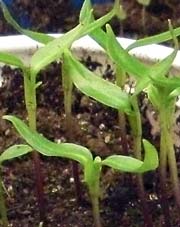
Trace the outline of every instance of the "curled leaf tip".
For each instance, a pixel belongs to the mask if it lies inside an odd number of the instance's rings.
[[[2,119],[9,120],[11,119],[11,116],[9,115],[4,115],[2,118]]]

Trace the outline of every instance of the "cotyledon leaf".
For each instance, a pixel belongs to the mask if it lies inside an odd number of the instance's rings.
[[[172,35],[170,31],[168,31],[155,35],[140,39],[136,41],[130,45],[128,46],[126,50],[129,51],[135,48],[147,45],[153,44],[157,43],[156,44],[164,42],[172,39]],[[174,28],[174,32],[175,36],[180,36],[180,27],[179,27],[175,29]]]
[[[64,50],[65,49],[70,48],[73,42],[78,39],[88,34],[94,30],[99,27],[101,27],[106,23],[114,16],[116,12],[115,11],[113,7],[113,10],[112,10],[104,16],[87,25],[80,24],[76,26],[76,27],[60,37],[55,39],[51,41],[45,46],[41,48],[32,56],[31,61],[31,73],[32,75],[36,75],[41,69],[49,64],[53,61],[57,60],[61,57]]]
[[[108,25],[106,26],[108,35],[107,42],[107,50],[114,62],[121,64],[121,67],[127,72],[131,74],[139,79],[141,78],[154,76],[157,77],[161,76],[166,74],[170,68],[172,63],[176,56],[178,50],[176,46],[175,50],[173,52],[161,61],[157,63],[152,66],[148,66],[142,63],[137,59],[134,57],[129,55],[127,51],[123,49],[118,41],[117,41],[115,36],[110,26]],[[171,35],[172,37],[172,32]]]
[[[89,24],[87,23],[92,22],[92,17],[93,17],[92,13],[90,13],[92,10],[92,5],[90,0],[85,0],[82,6],[79,17],[79,23],[84,24]]]
[[[156,87],[152,84],[147,87],[146,92],[148,94],[148,98],[149,100],[153,105],[156,109],[159,109],[161,102],[161,96],[159,95],[159,91],[157,87]]]
[[[90,71],[82,64],[74,58],[72,54],[68,51],[67,50],[64,54],[64,68],[68,75],[70,75],[73,82],[78,89],[85,94],[104,104],[113,108],[119,109],[129,114],[132,110],[131,105],[128,94],[121,90],[121,88],[116,85],[101,78]]]
[[[23,139],[32,147],[37,151],[42,154],[48,156],[57,156],[65,158],[68,158],[77,161],[83,165],[84,167],[88,161],[92,161],[92,155],[90,151],[86,148],[82,146],[71,143],[62,143],[58,144],[50,141],[38,133],[34,131],[31,131],[23,121],[14,116],[6,115],[2,117],[4,118],[3,119],[9,120],[14,126]]]
[[[156,77],[158,78],[152,77],[151,79],[154,85],[156,86],[163,87],[167,87],[172,90],[176,89],[176,88],[180,87],[180,78],[173,77],[169,78],[165,77],[161,78]]]
[[[32,151],[34,149],[28,145],[20,144],[18,145],[14,145],[6,149],[0,156],[0,163],[5,162],[3,161],[9,160],[14,158],[19,157],[28,153]]]
[[[147,66],[139,61],[139,60],[132,56],[125,50],[124,50],[120,44],[117,40],[110,26],[111,25],[106,25],[107,37],[107,49],[108,53],[111,58],[116,64],[120,64],[121,67],[128,73],[139,78],[143,78],[145,76],[149,75],[148,70],[148,66]]]
[[[126,172],[141,173],[148,171],[153,170],[157,168],[159,163],[158,159],[158,155],[156,150],[155,147],[146,140],[143,140],[143,143],[145,151],[145,156],[144,161],[139,160],[132,157],[125,156],[119,155],[113,155],[108,157],[104,160],[102,161],[102,165],[105,165],[120,171]]]
[[[17,31],[35,40],[41,43],[45,44],[54,39],[55,38],[46,34],[37,32],[31,31],[27,29],[23,29],[13,18],[10,13],[8,9],[2,0],[0,0],[0,5],[2,9],[3,14],[7,22],[13,26]]]
[[[143,162],[139,160],[132,157],[125,156],[121,155],[112,155],[106,158],[106,159],[102,161],[102,164],[110,167],[117,170],[124,172],[135,172],[142,166]]]
[[[145,155],[144,160],[142,165],[137,171],[138,173],[142,173],[144,172],[153,170],[157,168],[159,164],[158,154],[156,149],[154,145],[153,145],[148,141],[145,139],[141,140],[143,141],[143,148],[144,146]]]
[[[19,58],[12,54],[4,52],[0,52],[0,62],[2,62],[9,65],[16,66],[22,69],[25,67],[23,63]]]

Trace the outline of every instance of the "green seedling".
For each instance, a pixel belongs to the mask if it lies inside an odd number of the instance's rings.
[[[166,75],[168,72],[175,57],[177,53],[177,47],[170,55],[160,62],[157,63],[152,66],[148,66],[141,63],[136,59],[135,59],[126,52],[123,51],[122,47],[118,48],[118,43],[112,33],[112,30],[109,30],[109,28],[107,28],[108,29],[107,31],[109,35],[109,40],[107,45],[108,45],[109,52],[112,58],[116,63],[117,64],[121,64],[122,68],[127,72],[133,76],[135,77],[136,81],[135,93],[132,95],[134,96],[138,95],[138,93],[149,86],[152,82],[151,78],[161,78],[162,75]],[[163,206],[164,212],[165,214],[166,224],[167,226],[170,219],[168,221],[168,218],[165,206]],[[120,53],[121,52],[124,52],[124,55],[119,54],[119,55],[116,54],[118,49]],[[164,196],[162,204],[166,204],[165,203],[166,198]],[[124,61],[126,60],[130,63],[128,64],[127,63],[125,67]],[[122,56],[124,56],[124,59],[122,59]],[[131,128],[133,128],[133,125],[131,125]],[[131,67],[134,66],[133,70]],[[131,63],[130,68],[129,65]],[[136,74],[135,76],[135,72],[136,70]],[[163,184],[161,181],[161,185]],[[140,71],[143,70],[144,68],[144,71]],[[115,51],[116,48],[116,53]],[[129,121],[132,122],[134,121]]]
[[[133,96],[132,100],[130,100],[129,96],[118,87],[104,80],[90,72],[80,63],[71,56],[73,55],[68,52],[64,54],[65,58],[64,64],[67,71],[76,87],[80,90],[85,94],[91,97],[104,104],[122,111],[128,114],[133,134],[134,142],[134,148],[135,154],[137,158],[141,158],[141,143],[142,131],[141,126],[140,113],[135,96],[139,94],[150,82],[149,74],[158,73],[156,74],[166,73],[169,69],[171,64],[176,54],[176,51],[174,52],[163,61],[155,65],[151,68],[143,64],[133,57],[131,56],[121,47],[120,51],[120,46],[112,32],[109,27],[107,27],[108,31],[107,46],[107,50],[117,65],[122,64],[118,67],[121,67],[128,72],[135,74],[138,82],[137,85],[136,90]],[[138,179],[140,191],[140,197],[144,205],[143,208],[145,219],[150,227],[152,222],[150,218],[148,218],[149,214],[146,207],[145,194],[141,175]],[[147,77],[142,78],[143,72]],[[133,102],[133,108],[131,107]],[[117,50],[119,51],[117,55]]]
[[[0,222],[2,227],[6,227],[10,226],[8,224],[7,211],[5,203],[4,194],[3,183],[2,176],[1,171],[2,173],[2,166],[3,162],[9,160],[19,157],[28,153],[32,151],[33,150],[29,145],[25,145],[21,144],[19,145],[14,145],[5,150],[0,156],[0,212],[1,220]]]
[[[117,18],[119,19],[120,27],[120,33],[119,31],[120,36],[124,37],[122,36],[125,36],[122,34],[124,34],[123,30],[124,30],[123,22],[127,17],[126,11],[124,9],[122,3],[121,5],[121,1],[120,0],[119,10],[119,14],[118,12]]]
[[[142,5],[141,17],[143,32],[144,30],[144,34],[146,34],[146,7],[149,6],[149,5],[151,1],[152,0],[137,0],[138,3]]]
[[[19,119],[15,117],[6,115],[3,118],[10,121],[14,126],[20,135],[25,139],[27,143],[42,154],[48,156],[54,156],[66,158],[74,160],[78,162],[82,165],[84,172],[84,180],[88,187],[91,200],[92,204],[94,223],[96,227],[101,227],[101,224],[99,208],[100,183],[101,170],[103,166],[107,166],[116,170],[123,172],[136,173],[140,173],[148,171],[153,170],[158,167],[158,156],[156,150],[152,144],[145,140],[143,142],[145,153],[144,162],[140,160],[130,157],[119,155],[114,155],[110,156],[103,160],[98,156],[93,159],[91,152],[86,148],[79,145],[67,143],[57,144],[48,140],[36,132],[31,130]]]
[[[123,49],[117,41],[115,36],[114,36],[112,31],[108,25],[107,27],[107,34],[101,30],[97,28],[96,32],[91,33],[91,35],[106,51],[116,65],[116,68],[121,68],[125,72],[135,77],[136,81],[135,93],[132,95],[135,97],[145,88],[151,83],[150,75],[154,75],[156,78],[156,75],[165,75],[168,71],[176,55],[177,50],[173,51],[174,52],[162,61],[150,67],[142,63],[138,60],[128,54],[128,52]],[[135,104],[134,108],[135,110],[133,115],[129,115],[129,119],[134,139],[134,149],[138,158],[140,158],[140,153],[141,147],[140,149],[141,139],[140,138],[142,133],[140,117],[137,101],[133,98]],[[153,223],[150,219],[147,218],[149,213],[146,209],[147,205],[144,205],[143,210],[146,222]],[[154,38],[154,42],[161,40],[159,39],[169,38],[167,33],[162,36],[160,35]],[[141,192],[143,192],[142,179],[139,178],[139,186]],[[143,197],[143,193],[140,193],[141,199],[143,202],[145,204],[145,200]],[[172,34],[171,37],[172,40]],[[138,44],[141,45],[141,43]],[[151,224],[148,225],[151,226]],[[117,80],[118,82],[118,77]]]
[[[5,4],[1,1],[0,1],[4,16],[9,23],[18,31],[46,45],[42,48],[37,51],[33,56],[30,63],[31,67],[30,68],[30,73],[31,81],[35,82],[37,73],[43,68],[52,62],[56,60],[61,60],[64,50],[71,47],[72,43],[76,40],[108,22],[113,16],[119,13],[117,9],[120,1],[116,0],[113,9],[106,15],[97,20],[92,21],[91,17],[93,17],[91,4],[90,0],[85,0],[81,10],[79,19],[80,23],[76,27],[59,38],[54,38],[44,34],[30,31],[25,29],[21,28],[11,16]],[[68,129],[73,128],[69,125],[71,122],[71,103],[72,89],[68,90],[66,85],[68,85],[69,81],[67,81],[66,76],[67,75],[63,76],[64,94],[65,100],[64,102],[67,126]],[[73,164],[75,184],[77,189],[76,192],[78,198],[80,199],[80,192],[78,192],[80,188],[78,181],[77,166]],[[70,141],[72,138],[72,133],[69,132]]]
[[[106,34],[98,28],[96,35],[95,32],[91,33],[94,39],[98,41],[107,52],[119,68],[128,73],[134,75],[137,82],[136,90],[134,96],[139,94],[150,82],[149,75],[155,73],[159,74],[166,73],[169,69],[172,62],[176,54],[176,51],[171,55],[161,62],[156,64],[152,67],[145,65],[138,60],[131,56],[120,46],[112,32],[112,30],[107,25],[107,34]],[[140,115],[137,103],[134,99],[134,113],[131,108],[131,114],[129,114],[129,118],[134,138],[134,145],[136,157],[141,158],[141,136],[142,132],[141,125]],[[77,85],[78,79],[76,78],[78,74],[72,71],[75,69],[73,66],[74,62],[70,62],[72,63],[72,67],[68,66],[67,69],[72,70],[69,74],[73,75],[72,81],[74,77],[74,82],[77,87],[84,93],[103,103],[108,99],[100,100],[92,90],[92,94],[91,94],[84,90],[88,87],[86,86],[91,86],[90,90],[91,89],[96,89],[92,82],[90,82],[90,79],[87,79],[88,72],[82,70],[82,66],[79,65],[75,68],[78,69],[81,76],[79,76],[80,85]],[[145,195],[142,181],[142,177],[138,177],[139,179],[139,186],[141,193],[140,197],[144,204],[143,208],[145,219],[150,227],[152,222],[150,218],[148,218],[149,214],[146,210],[145,205],[147,207],[144,196]],[[89,85],[84,85],[82,81],[86,79],[89,80]],[[119,109],[117,110],[122,110],[126,112],[125,108],[118,108],[110,105],[112,107]],[[66,62],[72,60],[69,55],[66,59]],[[101,35],[104,36],[104,42],[100,40]],[[110,96],[113,97],[113,101],[116,100],[114,96]],[[98,80],[92,77],[96,82]],[[100,92],[101,88],[97,91]],[[106,105],[109,105],[107,102],[106,101]],[[121,100],[125,100],[122,97]],[[128,102],[132,104],[129,100]],[[116,97],[118,97],[117,93]]]
[[[22,70],[23,74],[24,84],[24,96],[26,108],[28,114],[28,118],[29,126],[30,126],[32,130],[36,130],[36,90],[40,83],[36,83],[35,77],[30,76],[30,70],[29,66],[24,63],[21,59],[12,54],[8,53],[0,52],[0,61],[6,64],[13,66],[18,67]],[[44,216],[44,212],[43,185],[43,180],[41,174],[41,170],[39,156],[37,152],[33,152],[33,159],[35,171],[36,181],[36,187],[38,203],[40,214],[40,219],[42,219],[43,221]]]
[[[40,70],[52,62],[61,58],[64,51],[64,49],[70,48],[73,42],[78,39],[88,34],[97,28],[101,27],[109,21],[117,12],[116,5],[118,4],[118,0],[116,2],[115,0],[115,5],[111,11],[109,13],[102,17],[92,22],[91,22],[90,18],[92,17],[92,8],[91,10],[88,14],[88,16],[85,22],[83,23],[78,24],[75,28],[65,34],[59,38],[57,38],[50,42],[42,48],[37,51],[33,56],[30,63],[31,65],[31,73],[36,75]],[[81,13],[81,19],[83,16],[85,10],[86,12],[86,6],[88,5],[89,1],[90,0],[86,0],[83,5]]]
[[[134,150],[136,158],[141,159],[141,150],[142,130],[141,125],[140,112],[138,107],[136,95],[131,98],[125,92],[121,90],[121,88],[95,75],[87,69],[73,57],[71,53],[68,50],[64,55],[64,67],[67,73],[67,75],[71,75],[71,79],[77,88],[85,94],[106,105],[121,111],[125,112],[129,117],[130,123],[132,130],[134,141]],[[151,226],[152,222],[149,216],[146,203],[142,177],[138,176],[140,196],[143,204],[143,208],[145,219],[149,226]]]
[[[94,20],[90,1],[86,0],[82,8],[80,15],[80,21],[79,25],[61,37],[56,39],[41,33],[36,33],[20,28],[17,24],[7,12],[5,5],[1,2],[4,14],[9,23],[13,25],[18,31],[27,35],[36,40],[47,45],[37,51],[32,58],[30,63],[31,67],[28,67],[28,77],[33,84],[33,91],[35,94],[36,82],[36,76],[39,71],[50,63],[55,60],[63,60],[63,81],[65,97],[65,110],[67,117],[66,121],[71,118],[71,109],[72,83],[85,94],[106,105],[116,109],[128,115],[129,120],[134,138],[134,150],[136,158],[141,159],[142,134],[140,114],[138,104],[138,94],[143,90],[148,88],[149,97],[158,94],[156,86],[161,86],[166,87],[167,82],[172,89],[167,91],[172,102],[168,103],[174,105],[174,97],[179,94],[179,82],[177,78],[167,78],[161,75],[166,75],[177,53],[177,48],[166,58],[162,61],[152,66],[148,66],[142,63],[134,57],[130,56],[127,51],[123,49],[117,41],[112,29],[107,24],[107,33],[100,28],[114,16],[120,16],[119,1],[115,1],[113,9],[106,15],[98,20]],[[123,72],[123,77],[117,75],[117,86],[103,80],[90,72],[75,59],[69,50],[73,42],[86,34],[90,34],[106,51],[116,65],[117,71]],[[100,226],[99,207],[98,203],[100,171],[104,162],[107,166],[109,161],[113,161],[112,167],[123,171],[143,173],[136,169],[129,171],[126,169],[117,168],[118,164],[114,164],[116,159],[121,164],[121,156],[116,155],[102,161],[99,157],[87,159],[89,164],[89,172],[85,170],[85,180],[87,172],[91,176],[97,176],[97,180],[90,176],[86,181],[88,185],[92,201],[93,207],[94,218],[96,226]],[[172,39],[172,32],[167,32],[149,38],[138,41],[129,47],[128,50],[135,47],[145,45],[151,43],[157,43],[165,40]],[[126,77],[126,73],[133,76],[136,81],[135,93],[131,96],[127,94],[123,91],[123,84]],[[55,156],[66,157],[78,161],[83,165],[78,153],[85,148],[79,146],[76,156],[69,155],[68,151],[72,149],[76,152],[74,145],[70,143],[67,150],[63,145],[61,148],[66,150],[66,155],[61,152],[57,152]],[[45,150],[45,145],[38,143],[31,147],[36,149],[41,153],[52,156],[53,149],[50,150],[52,154]],[[141,175],[138,179],[142,194],[144,193]],[[174,31],[174,36],[180,35],[180,30],[179,28]],[[29,131],[36,133],[33,127]],[[22,64],[17,60],[15,65]],[[143,146],[150,144],[146,141]],[[84,154],[90,152],[86,150]],[[151,92],[152,89],[155,93]],[[142,161],[138,160],[142,164]],[[4,58],[2,54],[2,59]],[[27,96],[31,93],[29,92]],[[91,191],[92,184],[93,186]]]
[[[177,166],[174,148],[173,135],[172,137],[173,131],[175,104],[176,100],[179,94],[180,88],[180,78],[170,78],[163,74],[156,77],[154,75],[150,78],[152,79],[152,84],[148,87],[147,91],[149,98],[153,105],[159,113],[160,123],[161,134],[160,149],[160,174],[161,178],[160,179],[163,187],[162,189],[165,195],[166,193],[166,185],[167,167],[169,167],[174,194],[178,209],[180,208],[180,187],[179,183]],[[174,34],[170,23],[170,29],[175,45],[175,51],[177,52],[179,48],[177,39]]]

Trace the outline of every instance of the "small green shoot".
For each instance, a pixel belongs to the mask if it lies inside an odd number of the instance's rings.
[[[30,74],[30,70],[29,66],[25,65],[21,59],[12,54],[8,53],[0,52],[0,61],[6,64],[12,65],[20,68],[22,71],[24,82],[24,100],[26,105],[26,109],[28,114],[28,118],[29,124],[32,129],[32,130],[36,130],[36,90],[40,83],[36,83],[36,78],[32,77]],[[42,179],[41,174],[40,163],[38,153],[34,151],[33,154],[33,161],[35,166],[36,172],[35,170],[35,175],[37,178],[36,185],[37,183],[37,196],[39,208],[41,219],[43,219],[44,211],[43,198],[43,194]]]
[[[102,161],[100,157],[96,157],[94,160],[90,151],[86,148],[79,145],[66,143],[57,144],[48,140],[36,132],[31,131],[21,120],[13,116],[6,115],[3,118],[10,121],[14,126],[20,135],[25,139],[27,143],[42,154],[48,156],[54,156],[66,158],[74,160],[78,162],[82,165],[84,169],[84,175],[86,184],[87,183],[92,202],[95,225],[96,227],[100,227],[101,225],[99,211],[99,207],[98,200],[100,193],[100,175],[102,166],[106,165],[119,171],[128,172],[138,173],[152,170],[158,167],[158,157],[156,149],[147,141],[145,139],[143,142],[145,150],[145,155],[144,162],[131,157],[127,157],[119,155],[111,156]]]

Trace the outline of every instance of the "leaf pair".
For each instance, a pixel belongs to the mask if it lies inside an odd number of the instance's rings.
[[[144,162],[131,157],[128,157],[120,155],[113,155],[108,157],[102,161],[98,158],[93,159],[91,152],[86,148],[82,146],[74,144],[69,143],[65,143],[57,144],[48,140],[36,132],[30,130],[21,120],[16,117],[7,115],[2,118],[11,121],[14,126],[18,132],[26,141],[29,145],[42,154],[48,156],[54,156],[66,158],[74,160],[80,163],[84,167],[85,171],[85,176],[89,176],[89,172],[94,164],[98,162],[101,166],[105,165],[120,171],[127,172],[133,172],[140,173],[151,170],[157,168],[158,164],[158,156],[156,150],[153,145],[151,145],[148,141],[144,140],[143,141],[145,151],[145,155]]]

